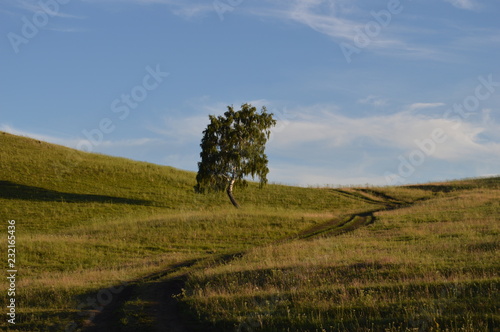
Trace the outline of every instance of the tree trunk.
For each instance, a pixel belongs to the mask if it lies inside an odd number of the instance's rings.
[[[235,181],[235,179],[231,179],[229,182],[229,184],[227,190],[227,194],[232,204],[237,208],[239,208],[240,207],[236,200],[235,199],[232,192]]]

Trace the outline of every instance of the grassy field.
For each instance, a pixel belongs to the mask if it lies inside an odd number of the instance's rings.
[[[432,198],[420,200],[407,207],[375,213],[376,221],[368,226],[334,237],[327,236],[310,240],[299,240],[284,244],[263,246],[249,250],[244,256],[224,265],[218,265],[195,272],[189,280],[184,301],[188,308],[220,330],[230,330],[232,326],[249,327],[271,331],[495,331],[500,328],[499,295],[500,285],[498,252],[500,248],[499,234],[500,183],[497,179],[473,189],[454,190],[465,183],[446,184],[452,191],[445,195],[437,185],[424,188],[433,192]],[[399,188],[409,192],[416,187]],[[403,196],[407,198],[413,194],[406,191]],[[383,191],[398,193],[392,189]]]
[[[163,331],[170,321],[182,320],[184,331],[447,331],[497,331],[500,326],[499,286],[500,178],[459,181],[418,186],[398,187],[330,189],[269,185],[260,191],[253,183],[245,190],[236,189],[235,196],[244,208],[235,210],[223,194],[194,194],[195,174],[173,168],[77,151],[0,132],[0,220],[4,222],[5,236],[0,237],[0,245],[6,252],[7,220],[15,219],[18,278],[16,292],[17,316],[15,328],[2,319],[0,326],[5,331],[60,331],[97,330],[136,331]],[[177,294],[175,304],[177,317],[172,317],[171,294]],[[10,297],[3,295],[4,309]]]

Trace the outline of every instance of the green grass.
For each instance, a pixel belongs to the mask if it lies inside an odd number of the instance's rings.
[[[429,195],[422,195],[421,188],[412,187],[402,188],[401,200],[409,201],[408,189],[420,191],[414,204],[399,209],[376,212],[376,222],[346,234],[260,247],[249,250],[244,256],[226,265],[218,265],[195,272],[189,280],[184,301],[188,310],[196,312],[215,331],[250,325],[254,330],[277,331],[429,331],[494,331],[500,327],[499,273],[500,227],[499,221],[500,203],[499,179],[459,182],[445,195],[433,195],[439,185],[428,186]],[[380,191],[398,197],[398,188],[381,188]],[[467,183],[472,183],[471,188],[461,188]]]
[[[212,194],[202,195],[194,193],[195,173],[162,166],[82,152],[0,132],[0,220],[16,219],[17,235],[17,264],[21,278],[18,282],[19,320],[18,329],[35,330],[52,330],[51,325],[68,320],[77,309],[83,295],[125,280],[131,280],[186,260],[242,251],[285,237],[293,237],[303,229],[325,221],[338,214],[355,209],[361,210],[371,208],[372,204],[362,204],[334,193],[320,190],[277,185],[270,185],[260,191],[254,183],[247,189],[234,192],[244,208],[235,210],[224,194]],[[5,237],[1,238],[2,247],[6,248]]]
[[[500,326],[498,291],[500,281],[498,274],[500,179],[474,179],[426,185],[399,187],[329,189],[269,185],[261,190],[253,183],[245,190],[236,188],[235,195],[243,209],[234,209],[225,194],[198,194],[194,193],[195,173],[162,166],[78,151],[0,132],[0,220],[6,221],[16,219],[18,283],[18,323],[13,331],[61,331],[71,321],[81,327],[91,312],[80,304],[112,286],[119,286],[125,281],[134,286],[134,291],[118,310],[117,322],[123,331],[153,331],[156,323],[152,308],[164,284],[175,277],[187,278],[180,301],[186,321],[195,320],[191,328],[203,331],[239,330],[288,331],[403,331],[407,330],[492,331]],[[0,322],[1,329],[10,330],[5,319]],[[0,245],[6,249],[6,236],[1,236]],[[1,305],[7,304],[8,297],[4,294]]]

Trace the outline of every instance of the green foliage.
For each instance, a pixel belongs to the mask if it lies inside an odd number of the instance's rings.
[[[270,135],[270,128],[276,124],[272,113],[267,113],[265,106],[259,114],[256,108],[249,104],[243,104],[240,111],[235,111],[231,105],[222,117],[210,115],[210,123],[204,131],[201,146],[202,150],[200,154],[201,160],[198,164],[197,184],[196,188],[199,193],[206,190],[223,191],[233,183],[246,186],[245,177],[249,175],[253,178],[258,177],[262,186],[267,183],[268,161],[265,151],[265,145]]]

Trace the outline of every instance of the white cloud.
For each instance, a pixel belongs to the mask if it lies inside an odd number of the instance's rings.
[[[154,4],[170,6],[173,14],[181,17],[187,19],[191,19],[195,17],[201,16],[205,14],[213,12],[215,15],[215,11],[212,2],[200,1],[196,2],[191,0],[192,1],[180,0],[83,0],[89,2],[103,3],[110,2],[126,2],[141,5],[154,5]]]
[[[222,115],[227,109],[228,105],[233,105],[237,111],[244,102],[243,101],[223,102],[210,102],[208,95],[201,98],[191,100],[187,103],[189,108],[197,110],[196,114],[189,116],[185,116],[181,110],[166,110],[165,113],[170,115],[164,116],[161,120],[160,124],[150,124],[147,129],[156,134],[164,136],[179,143],[195,142],[199,143],[201,139],[203,131],[209,123],[209,115]],[[272,107],[273,103],[265,99],[257,99],[246,102],[260,110],[262,106],[267,106],[269,112],[274,112],[279,117],[279,110],[277,111]]]
[[[126,139],[113,141],[109,140],[104,141],[96,146],[97,147],[110,148],[119,148],[138,147],[152,144],[161,142],[162,141],[158,139],[144,138],[139,138],[135,139]]]
[[[276,183],[288,185],[311,186],[318,186],[322,187],[327,186],[362,186],[367,184],[376,185],[386,185],[385,177],[381,175],[354,169],[348,169],[330,168],[318,166],[306,165],[308,166],[281,163],[271,160],[269,166],[270,170],[269,179],[272,183]]]
[[[444,103],[437,102],[439,103],[415,103],[411,104],[408,108],[409,111],[413,111],[421,109],[434,108],[442,106],[446,106],[445,105]]]
[[[9,4],[14,7],[26,11],[33,13],[42,12],[47,11],[43,8],[42,8],[39,1],[20,0],[14,1],[9,0],[7,4]],[[58,5],[57,10],[52,10],[56,7],[48,6],[49,10],[47,13],[51,16],[55,16],[60,18],[77,19],[84,19],[85,17],[77,15],[70,14],[63,12],[64,6]]]
[[[462,9],[473,10],[478,8],[478,4],[475,1],[471,0],[444,0],[447,2],[458,8]]]
[[[69,147],[75,147],[80,140],[78,139],[67,138],[63,138],[47,135],[30,132],[12,127],[11,125],[5,124],[0,124],[0,131],[2,131],[15,135],[27,137],[50,143],[61,145]]]
[[[361,9],[354,1],[340,0],[294,0],[290,1],[267,1],[268,5],[255,9],[247,9],[243,11],[255,16],[266,17],[299,23],[331,38],[340,45],[345,42],[352,47],[357,47],[356,38],[360,36],[360,31],[364,31],[366,26],[377,24],[376,19],[371,15],[369,10]],[[400,13],[392,15],[388,25],[380,27],[380,31],[373,36],[370,36],[368,44],[361,48],[360,51],[368,51],[385,56],[402,57],[413,59],[430,59],[438,61],[449,61],[454,56],[435,47],[413,42],[408,37],[415,33],[416,27],[401,26],[401,19],[396,24],[394,18],[398,15],[404,15]],[[383,4],[379,10],[386,9]],[[404,13],[404,6],[402,6],[402,13]]]
[[[385,99],[372,95],[370,95],[365,98],[363,98],[358,100],[358,103],[371,105],[376,107],[385,106],[388,104],[388,101]]]
[[[336,109],[327,105],[321,105],[294,110],[298,115],[297,119],[291,120],[288,125],[275,135],[271,146],[283,155],[294,156],[300,150],[302,159],[319,152],[309,147],[316,146],[326,154],[342,149],[349,149],[355,147],[359,144],[368,144],[383,149],[392,149],[393,153],[402,154],[417,149],[416,140],[422,141],[430,139],[436,129],[443,131],[449,138],[443,143],[437,144],[436,151],[431,157],[435,159],[452,161],[469,160],[481,155],[498,154],[500,150],[500,140],[492,139],[485,141],[480,138],[487,134],[491,137],[500,131],[500,127],[497,123],[486,126],[481,123],[463,122],[458,126],[453,120],[442,117],[428,116],[405,111],[388,115],[379,115],[360,118],[353,118],[329,109]],[[413,104],[415,110],[422,107],[442,106],[442,103],[424,104],[426,103]]]
[[[295,1],[289,9],[287,14],[288,18],[306,25],[319,32],[335,38],[347,39],[352,40],[356,33],[355,29],[363,27],[360,23],[344,18],[338,16],[334,3],[320,0],[310,0],[308,1]],[[327,4],[330,6],[323,6]]]
[[[64,138],[31,132],[15,128],[6,124],[0,124],[0,130],[11,134],[36,139],[42,141],[60,145],[72,148],[76,148],[84,145],[92,147],[92,152],[99,152],[104,149],[108,150],[116,148],[130,148],[154,144],[162,141],[161,140],[148,138],[129,139],[117,140],[104,140],[101,142],[95,144],[86,139],[78,138]]]
[[[161,126],[155,125],[151,125],[147,128],[152,132],[166,137],[170,140],[177,142],[179,144],[201,140],[201,134],[206,127],[209,121],[208,116],[204,115],[198,115],[200,116],[181,117],[167,116],[163,118],[163,123]]]
[[[213,12],[215,10],[214,9],[210,2],[210,4],[196,4],[188,5],[183,3],[182,5],[180,4],[177,5],[177,9],[173,10],[173,13],[178,16],[182,17],[186,19],[190,19],[196,17],[201,16],[207,13]]]
[[[287,159],[289,167],[298,162],[311,166],[318,162],[323,163],[325,168],[336,163],[335,158],[341,155],[347,155],[345,163],[359,161],[353,153],[365,153],[362,165],[380,165],[387,162],[388,155],[396,161],[398,155],[405,155],[417,148],[416,141],[422,142],[431,138],[434,130],[441,129],[449,136],[443,144],[438,144],[431,159],[454,162],[470,160],[474,158],[498,153],[500,149],[500,125],[491,121],[489,110],[484,110],[478,122],[462,122],[458,129],[456,122],[443,116],[445,108],[441,109],[446,104],[439,102],[429,103],[419,102],[410,105],[401,111],[393,114],[353,117],[346,115],[335,105],[316,105],[286,110],[286,119],[282,119],[272,131],[271,139],[268,143],[268,153],[279,159]],[[165,116],[162,125],[149,126],[151,131],[164,137],[166,141],[174,142],[180,151],[173,152],[169,161],[182,160],[181,155],[190,154],[191,161],[197,158],[202,132],[208,123],[208,114],[222,114],[228,103],[219,102],[202,106],[198,105],[194,108],[203,111],[196,115],[184,118],[179,111],[179,116]],[[273,102],[266,100],[257,100],[250,102],[256,106],[266,105],[279,116],[273,108]],[[356,178],[364,178],[369,169],[359,168]],[[424,113],[414,111],[437,108],[438,112]],[[375,102],[377,98],[369,95],[366,102]],[[305,180],[300,183],[312,183]]]
[[[269,181],[303,185],[363,185],[367,183],[378,185],[386,185],[385,171],[397,172],[400,155],[406,158],[419,147],[416,141],[429,142],[435,129],[441,130],[448,136],[444,142],[436,143],[434,151],[425,161],[421,168],[428,172],[425,176],[416,174],[408,182],[431,176],[436,178],[449,176],[444,165],[459,165],[463,168],[474,169],[477,175],[493,174],[500,164],[500,125],[492,119],[492,110],[486,109],[459,125],[442,114],[418,112],[414,110],[442,107],[443,103],[428,103],[419,102],[410,105],[398,113],[357,117],[350,116],[336,105],[325,104],[294,108],[288,112],[294,116],[286,119],[279,128],[274,129],[266,150],[270,161]],[[149,129],[160,136],[153,138],[145,138],[114,140],[104,140],[91,151],[165,164],[185,169],[195,170],[198,159],[201,134],[208,122],[207,114],[221,114],[228,103],[213,103],[203,107],[195,107],[202,112],[184,119],[182,115],[165,117],[163,124]],[[5,124],[0,124],[0,130],[74,148],[86,141],[73,138],[63,138],[24,131]],[[272,109],[273,103],[267,100],[254,100],[253,105],[266,104]]]

